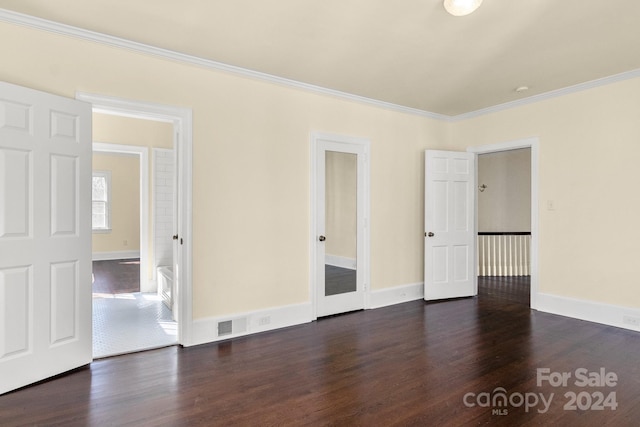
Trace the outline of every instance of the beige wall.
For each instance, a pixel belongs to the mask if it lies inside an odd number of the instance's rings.
[[[540,292],[629,307],[640,307],[640,295],[637,291],[637,282],[640,275],[640,246],[635,243],[640,239],[640,228],[637,224],[640,213],[640,201],[638,159],[640,155],[640,79],[636,78],[456,123],[452,134],[456,146],[461,149],[471,145],[489,144],[532,137],[539,137],[539,179],[540,275]],[[547,201],[553,201],[556,210],[547,210]]]
[[[357,259],[357,155],[348,153],[330,152],[329,150],[326,154],[325,205],[326,205],[325,228],[327,237],[326,246],[326,255],[335,256],[352,260]]]
[[[139,160],[137,156],[113,155],[101,153],[93,153],[93,171],[111,171],[111,232],[105,232],[93,233],[92,244],[93,253],[121,251],[140,251],[140,219]]]
[[[374,290],[423,281],[423,232],[424,174],[423,153],[425,149],[457,149],[536,136],[540,138],[540,288],[543,292],[635,307],[640,306],[636,283],[640,270],[639,227],[635,227],[640,211],[636,160],[640,152],[640,78],[472,119],[452,123],[409,115],[161,59],[0,22],[0,39],[14,42],[0,44],[0,80],[70,97],[82,91],[192,108],[194,120],[193,153],[193,257],[194,317],[199,318],[237,313],[309,301],[309,134],[316,130],[371,139],[371,285]],[[545,200],[554,200],[556,211],[546,211]]]
[[[92,133],[94,142],[99,142],[116,144],[148,147],[151,154],[151,148],[162,148],[173,149],[173,125],[170,123],[148,120],[129,118],[128,117],[94,113],[93,116],[93,126]]]
[[[485,232],[514,232],[531,231],[531,149],[519,149],[493,153],[478,155],[478,186],[486,185],[485,191],[478,191],[477,195],[478,205],[478,231]]]
[[[424,148],[444,149],[450,136],[450,123],[400,113],[209,70],[0,22],[0,38],[17,42],[0,46],[3,63],[0,72],[1,80],[70,97],[81,91],[187,107],[193,110],[194,129],[193,142],[193,265],[194,317],[219,316],[309,301],[310,132],[317,131],[364,137],[371,141],[371,285],[373,289],[423,282],[423,153]]]

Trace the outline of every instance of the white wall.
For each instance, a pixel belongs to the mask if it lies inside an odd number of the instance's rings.
[[[153,219],[154,259],[153,264],[154,268],[158,266],[169,266],[173,264],[173,239],[172,241],[174,219],[173,196],[174,164],[174,155],[173,150],[154,148],[152,157],[153,171],[152,169],[153,181]]]

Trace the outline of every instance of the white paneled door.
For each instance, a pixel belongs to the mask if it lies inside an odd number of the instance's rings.
[[[0,394],[87,364],[92,361],[91,298],[91,105],[86,103],[0,82]]]
[[[434,300],[477,295],[477,285],[475,271],[476,254],[475,231],[475,155],[472,153],[426,150],[425,156],[425,300]]]

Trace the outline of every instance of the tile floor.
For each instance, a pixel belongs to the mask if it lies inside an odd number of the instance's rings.
[[[122,293],[120,294],[94,294],[93,303],[93,358],[100,358],[177,344],[177,323],[172,320],[171,313],[156,294],[138,293]]]

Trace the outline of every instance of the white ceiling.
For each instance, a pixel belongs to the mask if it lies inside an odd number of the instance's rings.
[[[640,68],[640,0],[486,0],[474,14],[463,17],[452,17],[444,11],[441,0],[88,0],[0,0],[1,8],[190,55],[297,81],[429,112],[454,116]],[[515,87],[528,86],[528,91],[516,94]]]

